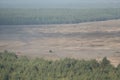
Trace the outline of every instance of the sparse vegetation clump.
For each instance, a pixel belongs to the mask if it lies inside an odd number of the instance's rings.
[[[53,53],[53,51],[51,50],[49,50],[49,53]]]
[[[0,52],[0,80],[119,80],[120,78],[120,65],[117,67],[112,66],[109,61],[105,58],[100,62],[95,61],[97,60],[88,60],[90,61],[81,60],[69,59],[67,58],[62,60],[54,61],[50,61],[38,58],[34,59],[29,59],[26,57],[19,57],[13,53],[6,51],[4,52]]]

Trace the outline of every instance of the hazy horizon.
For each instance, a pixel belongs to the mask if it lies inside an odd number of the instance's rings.
[[[120,6],[120,1],[116,0],[105,0],[107,1],[103,0],[0,0],[0,8],[119,8]]]

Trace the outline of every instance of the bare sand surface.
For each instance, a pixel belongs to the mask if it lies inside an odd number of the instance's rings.
[[[112,64],[116,65],[120,64],[120,20],[108,20],[110,21],[105,21],[91,22],[75,24],[65,24],[45,25],[0,25],[0,51],[2,51],[6,50],[16,52],[17,55],[25,55],[31,57],[41,57],[46,59],[50,59],[54,60],[69,57],[69,58],[82,59],[95,59],[99,60],[106,56],[110,60]]]

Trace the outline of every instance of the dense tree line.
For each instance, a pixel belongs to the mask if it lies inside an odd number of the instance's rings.
[[[61,9],[2,9],[1,7],[0,12],[0,25],[13,25],[18,24],[16,25],[22,24],[20,25],[29,24],[59,24],[78,23],[85,22],[96,21],[101,21],[115,19],[120,19],[120,8],[108,8],[104,9],[100,8],[96,9],[63,9],[65,8]]]
[[[90,61],[81,60],[69,59],[67,58],[62,60],[50,61],[38,58],[34,59],[30,59],[26,57],[21,57],[16,55],[16,54],[6,51],[0,53],[0,80],[119,80],[120,78],[120,65],[119,65],[116,67],[112,66],[109,61],[108,61],[106,57],[100,62],[98,62],[95,60],[88,60]]]

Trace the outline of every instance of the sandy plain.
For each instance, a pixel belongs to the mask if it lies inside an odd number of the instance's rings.
[[[60,59],[68,57],[70,58],[81,59],[95,59],[100,60],[104,57],[106,56],[110,60],[112,64],[116,65],[120,64],[120,20],[108,20],[110,21],[105,21],[91,22],[75,24],[64,24],[44,25],[0,25],[0,51],[2,51],[6,50],[14,52],[18,55],[23,55],[31,57],[39,57],[52,60]]]

